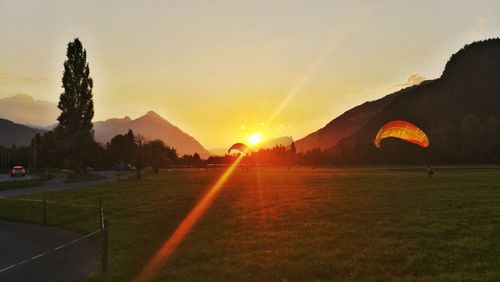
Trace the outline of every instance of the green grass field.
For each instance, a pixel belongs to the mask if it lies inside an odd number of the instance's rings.
[[[156,277],[159,280],[180,281],[291,281],[306,280],[310,281],[439,280],[500,280],[500,168],[435,170],[435,177],[427,177],[424,169],[347,168],[343,169],[277,168],[251,168],[248,172],[239,167],[228,181],[210,209],[161,268]],[[128,281],[136,276],[199,199],[222,174],[223,170],[192,170],[162,171],[156,176],[146,172],[143,180],[128,180],[85,189],[47,193],[47,200],[96,205],[101,197],[110,225],[110,262],[108,274],[102,273],[99,266],[87,279],[91,281]],[[80,231],[83,235],[98,228],[98,214],[97,209],[52,205],[48,206],[48,224]],[[0,218],[20,221],[41,222],[40,203],[0,200]],[[31,196],[39,199],[41,195]]]

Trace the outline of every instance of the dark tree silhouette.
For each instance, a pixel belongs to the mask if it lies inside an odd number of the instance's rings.
[[[130,128],[127,134],[121,135],[117,135],[111,139],[110,143],[107,146],[110,156],[112,163],[121,163],[122,166],[125,163],[131,163],[134,159],[137,147],[135,141],[135,137],[133,132]]]
[[[92,94],[93,81],[90,75],[89,65],[86,59],[86,50],[84,49],[80,40],[77,38],[72,42],[68,43],[67,52],[67,59],[64,63],[64,71],[62,81],[64,91],[60,96],[58,108],[62,111],[58,118],[59,123],[57,127],[58,132],[64,136],[70,136],[78,132],[86,132],[92,135],[93,127],[92,120],[94,113]]]
[[[145,137],[139,134],[135,136],[136,149],[135,153],[134,164],[136,168],[136,175],[137,179],[141,179],[141,171],[144,166],[145,166],[146,160],[146,155],[144,151]]]
[[[66,159],[65,161],[66,165],[81,168],[84,163],[89,161],[91,156],[95,153],[96,143],[93,137],[93,127],[92,120],[94,113],[92,94],[93,81],[90,75],[89,65],[86,56],[86,51],[77,37],[73,42],[68,43],[67,52],[67,59],[64,63],[64,71],[62,81],[63,92],[60,96],[58,108],[62,111],[58,118],[59,123],[56,128],[57,135],[62,142],[59,149]]]
[[[161,167],[165,167],[171,163],[176,160],[173,157],[177,158],[176,154],[175,149],[166,146],[162,140],[156,139],[146,143],[144,146],[144,151],[146,155],[147,160],[152,168],[153,168],[154,174],[158,174],[159,168]]]
[[[203,162],[203,161],[198,153],[193,153],[195,154],[191,155],[186,154],[181,157],[180,160],[181,165],[191,167],[199,167],[204,165]]]

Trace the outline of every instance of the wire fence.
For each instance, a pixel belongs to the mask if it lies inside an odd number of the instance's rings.
[[[37,210],[41,209],[41,224],[47,225],[47,219],[48,204],[62,207],[85,208],[93,211],[97,211],[98,216],[97,217],[98,224],[96,229],[84,235],[77,239],[68,242],[64,242],[54,248],[46,250],[46,251],[8,266],[0,269],[0,273],[16,267],[36,260],[49,254],[65,248],[100,233],[100,237],[102,245],[101,257],[102,267],[102,271],[107,271],[108,261],[109,237],[109,222],[104,213],[104,208],[102,204],[102,200],[100,199],[97,205],[52,201],[47,200],[46,194],[43,194],[43,198],[41,199],[20,198],[0,197],[0,200],[14,202],[23,202],[31,204],[36,204]]]
[[[0,197],[1,200],[21,201],[24,202],[44,202],[47,204],[54,204],[64,206],[80,207],[89,208],[102,208],[98,205],[76,204],[74,203],[66,203],[54,201],[49,201],[45,199],[39,199],[19,198],[7,198],[9,197],[2,198]]]

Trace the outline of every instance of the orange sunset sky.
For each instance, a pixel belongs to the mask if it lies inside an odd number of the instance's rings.
[[[435,78],[440,75],[448,58],[466,44],[476,40],[498,36],[500,32],[500,1],[494,1],[8,1],[0,0],[0,98],[22,93],[32,95],[35,99],[57,102],[61,91],[61,80],[67,42],[78,36],[87,50],[91,73],[94,80],[95,120],[127,116],[134,118],[153,110],[197,139],[207,148],[222,147],[237,141],[244,141],[253,133],[260,133],[266,138],[286,135],[298,139],[322,127],[337,115],[362,102],[375,99],[425,78]]]

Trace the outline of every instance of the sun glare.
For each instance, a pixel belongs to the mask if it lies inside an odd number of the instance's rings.
[[[255,145],[261,142],[261,138],[262,139],[260,134],[253,134],[249,136],[248,141],[251,146]]]
[[[185,237],[193,228],[211,206],[220,192],[224,185],[243,158],[245,156],[242,154],[231,164],[215,183],[181,222],[172,235],[165,241],[163,245],[149,261],[145,268],[141,272],[138,277],[134,280],[138,282],[153,280],[162,263],[164,263],[181,243]]]

